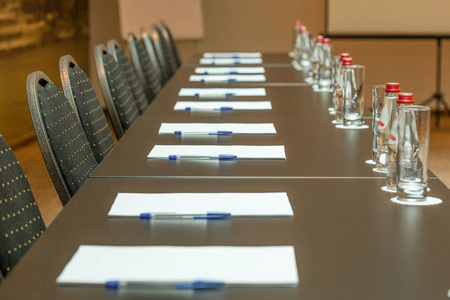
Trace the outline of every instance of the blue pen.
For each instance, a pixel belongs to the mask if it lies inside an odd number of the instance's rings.
[[[212,111],[210,110],[217,111],[229,111],[233,110],[233,107],[221,107],[211,108],[203,107],[205,108],[199,107],[193,107],[195,108],[189,107],[185,107],[185,110],[189,111],[196,110],[201,110]]]
[[[177,130],[179,131],[174,131],[174,135],[229,135],[233,133],[232,131],[223,131],[225,130],[219,131],[185,131]]]
[[[168,158],[170,160],[190,159],[202,159],[225,160],[230,160],[239,158],[236,156],[238,155],[224,154],[220,154],[217,156],[197,155],[169,155]]]
[[[234,93],[216,94],[205,94],[195,93],[194,96],[200,98],[227,98],[236,96],[236,94]]]
[[[241,61],[236,61],[232,64],[242,64]]]
[[[146,281],[126,281],[113,280],[104,282],[107,289],[133,288],[161,288],[184,289],[201,290],[210,289],[221,288],[225,286],[224,282],[217,281],[197,280],[192,282],[178,283],[168,282]]]
[[[240,74],[238,72],[234,71],[230,71],[229,74]]]
[[[141,213],[140,216],[141,219],[218,219],[225,218],[231,216],[231,214],[230,213],[216,212],[217,213],[195,214],[177,214],[155,213],[157,214],[151,213]]]

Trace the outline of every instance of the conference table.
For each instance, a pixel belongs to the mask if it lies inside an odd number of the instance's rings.
[[[189,82],[188,77],[194,70],[189,64],[178,71],[147,110],[123,137],[0,286],[0,299],[445,299],[450,288],[450,222],[449,189],[430,171],[430,195],[443,199],[443,203],[433,206],[404,206],[389,201],[395,195],[380,190],[385,183],[384,175],[372,171],[372,165],[365,164],[371,153],[371,130],[344,130],[335,128],[327,109],[331,103],[331,95],[324,93],[314,93],[310,87],[302,84],[274,86],[269,80],[256,86],[265,87],[273,107],[272,111],[236,111],[217,113],[193,113],[172,110],[176,101],[187,100],[177,96],[180,87],[204,87],[210,85]],[[56,279],[80,245],[98,245],[239,246],[294,246],[300,283],[295,287],[233,287],[206,291],[144,290],[109,291],[102,287],[64,287],[56,285]],[[151,221],[134,218],[108,218],[107,214],[118,192],[138,193],[215,192],[286,192],[294,212],[293,218],[235,218],[219,220],[165,220]],[[155,144],[266,145],[285,145],[286,161],[187,161],[149,160],[147,154]],[[170,135],[157,135],[161,122],[273,122],[277,131],[276,135],[251,136],[237,135],[221,137],[177,137]],[[289,62],[283,67],[277,67],[277,71],[287,77],[298,78]],[[264,61],[275,62],[280,55],[263,54]],[[226,87],[243,86],[243,83],[229,83]],[[371,123],[368,114],[365,121]],[[284,56],[281,62],[289,61]]]

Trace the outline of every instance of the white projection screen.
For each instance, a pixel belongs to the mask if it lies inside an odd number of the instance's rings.
[[[450,35],[450,0],[340,0],[327,0],[327,34],[334,35],[413,35]]]
[[[203,38],[204,34],[203,25],[203,17],[201,4],[201,0],[118,0],[121,35],[125,38],[129,32],[139,33],[139,28],[144,27],[148,32],[153,24],[159,24],[162,19],[169,27],[175,39],[190,39],[195,40]]]

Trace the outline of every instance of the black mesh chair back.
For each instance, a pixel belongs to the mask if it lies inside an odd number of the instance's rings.
[[[131,126],[139,116],[139,112],[133,94],[122,69],[119,64],[107,50],[103,45],[97,45],[94,50],[95,63],[104,99],[115,131],[118,139],[120,139],[123,135]]]
[[[152,28],[158,35],[161,42],[162,48],[166,59],[170,70],[172,75],[177,71],[178,67],[177,61],[173,52],[172,47],[164,37],[163,33],[160,28],[158,28],[155,24]]]
[[[151,37],[152,42],[157,55],[158,60],[160,64],[162,70],[165,75],[166,73],[166,79],[168,80],[172,77],[173,73],[172,68],[169,62],[167,55],[167,53],[164,48],[164,44],[158,28],[156,26],[152,26]]]
[[[36,203],[30,186],[26,176],[18,160],[2,136],[0,134],[0,278],[7,275],[21,258],[44,231],[45,227],[38,207]]]
[[[145,49],[141,41],[137,39],[133,33],[129,33],[127,37],[127,42],[131,58],[132,61],[139,79],[144,87],[148,94],[149,99],[153,100],[157,96],[161,90],[162,86],[159,73],[155,70]]]
[[[156,53],[155,46],[152,40],[147,32],[144,28],[140,28],[140,36],[143,44],[152,64],[158,72],[159,78],[161,83],[164,85],[168,79],[168,75],[165,71],[160,62]]]
[[[123,71],[134,96],[136,104],[138,108],[140,115],[146,110],[150,103],[150,102],[145,93],[143,88],[129,59],[123,50],[114,39],[107,42],[108,51],[120,65]]]
[[[170,50],[173,54],[178,68],[182,65],[181,59],[179,53],[172,35],[169,29],[166,24],[162,21],[161,22],[161,32],[164,39],[169,47]]]
[[[38,71],[29,75],[27,79],[27,88],[28,102],[32,121],[40,148],[46,165],[57,192],[63,205],[67,204],[70,199],[82,185],[97,166],[97,162],[75,111],[60,89],[42,72]]]
[[[100,104],[95,91],[89,79],[85,73],[78,65],[72,56],[66,55],[61,57],[59,63],[62,86],[66,98],[73,107],[77,113],[98,164],[102,161],[114,146],[114,141],[102,107]]]

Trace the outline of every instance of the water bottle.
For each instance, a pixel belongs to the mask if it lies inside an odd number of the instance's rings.
[[[388,142],[391,130],[393,123],[392,117],[395,117],[392,112],[397,105],[398,95],[400,92],[400,83],[386,83],[385,88],[385,94],[383,102],[381,107],[372,108],[379,113],[375,114],[375,118],[373,123],[376,128],[374,131],[376,134],[374,141],[376,141],[376,166],[377,170],[382,171],[387,171]],[[379,106],[382,103],[378,103]]]
[[[332,111],[336,112],[336,106],[337,90],[340,89],[342,93],[342,81],[343,77],[342,68],[343,59],[345,58],[349,58],[351,54],[347,53],[341,53],[339,57],[337,57],[337,61],[333,60],[333,78],[334,82],[333,89],[333,104]]]
[[[292,44],[292,56],[294,59],[295,61],[296,57],[297,44],[299,29],[301,25],[301,24],[300,20],[296,20],[294,23],[293,35]]]
[[[350,57],[344,57],[342,60],[342,68],[339,77],[339,82],[338,87],[336,93],[336,108],[335,106],[336,114],[336,123],[339,124],[343,124],[344,114],[344,107],[343,86],[343,71],[346,66],[350,66],[353,65],[353,59]]]
[[[301,38],[300,47],[300,66],[304,69],[308,70],[310,68],[311,64],[311,47],[310,38],[311,40],[310,34],[305,26],[300,26],[300,34]]]
[[[319,68],[320,61],[323,54],[322,50],[323,46],[323,41],[324,37],[319,35],[316,38],[312,52],[311,57],[311,61],[310,78],[311,78],[308,83],[314,84],[318,84]]]
[[[387,158],[387,177],[386,182],[387,190],[392,192],[396,192],[397,188],[397,152],[398,126],[399,128],[398,119],[398,107],[410,106],[414,104],[413,93],[398,93],[398,97],[396,102],[394,102],[394,106],[391,113],[391,119],[392,125],[389,127],[391,128],[387,142],[388,149]]]

